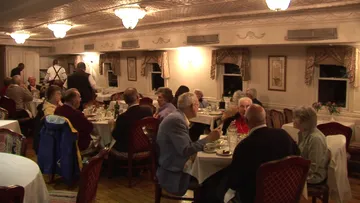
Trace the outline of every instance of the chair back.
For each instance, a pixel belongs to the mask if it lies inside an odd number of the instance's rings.
[[[139,104],[142,105],[153,105],[153,100],[152,99],[148,97],[145,97],[141,99],[140,100]]]
[[[266,116],[266,123],[267,127],[272,128],[272,126],[273,128],[270,114],[270,110],[266,109],[265,108]]]
[[[147,117],[135,122],[131,130],[129,142],[129,157],[132,157],[133,153],[146,152],[150,152],[151,150],[151,145],[150,145],[148,136],[144,133],[144,129],[149,130],[147,131],[157,132],[160,122],[158,119],[151,117]]]
[[[0,107],[0,120],[4,120],[8,119],[8,111],[5,109]]]
[[[0,99],[0,107],[1,107],[7,110],[8,111],[8,115],[10,117],[8,118],[15,119],[16,115],[16,105],[15,101],[6,96],[2,96]]]
[[[108,155],[109,151],[106,147],[105,149],[101,150],[96,156],[91,158],[88,162],[88,164],[86,164],[81,172],[80,179],[79,190],[76,203],[87,203],[94,202],[96,196],[101,169],[104,158]]]
[[[352,134],[353,133],[351,128],[343,125],[337,122],[331,122],[329,123],[321,124],[317,126],[317,127],[325,136],[343,134],[346,138],[346,150],[348,151]]]
[[[288,203],[299,202],[302,191],[307,178],[307,176],[310,166],[310,161],[302,158],[298,156],[290,156],[283,159],[269,162],[265,163],[261,165],[257,172],[256,181],[256,194],[255,203]]]
[[[285,123],[289,123],[293,122],[293,111],[290,109],[286,108],[282,111],[284,111],[285,119]]]
[[[1,203],[23,203],[24,195],[24,187],[16,185],[12,185],[14,186],[2,187],[0,187],[0,197]]]
[[[284,116],[282,112],[280,111],[279,111],[272,109],[271,111],[270,109],[270,114],[272,126],[273,128],[277,128],[280,129],[285,122],[284,120]]]
[[[25,156],[26,150],[26,137],[13,131],[9,129],[4,128],[0,128],[0,152],[15,154]]]
[[[115,93],[111,95],[111,101],[113,101],[124,100],[123,93],[125,92],[117,92],[119,93]]]

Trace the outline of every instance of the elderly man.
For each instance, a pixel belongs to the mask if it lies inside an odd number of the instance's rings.
[[[57,59],[55,59],[52,66],[48,68],[47,73],[44,79],[44,83],[50,83],[50,85],[57,85],[61,87],[62,87],[67,78],[66,70],[61,66],[60,67],[59,63]]]
[[[159,108],[154,116],[156,118],[160,119],[161,121],[172,112],[176,111],[176,107],[171,103],[173,99],[173,97],[172,90],[168,88],[164,87],[160,87],[156,92],[156,94],[158,98],[157,100],[159,105]]]
[[[199,105],[197,97],[192,93],[183,93],[178,100],[178,110],[167,116],[160,125],[157,137],[157,143],[160,150],[159,163],[159,167],[156,174],[160,185],[166,191],[175,195],[184,195],[189,186],[190,180],[193,179],[189,174],[185,173],[191,164],[191,157],[199,151],[201,151],[206,143],[212,142],[218,139],[220,135],[219,130],[214,130],[204,139],[193,142],[190,140],[189,133],[189,119],[196,117]]]
[[[93,126],[91,122],[87,120],[87,119],[81,111],[77,110],[79,108],[81,99],[79,91],[74,88],[73,88],[66,91],[63,98],[64,100],[64,105],[62,106],[57,107],[54,114],[60,116],[66,117],[71,123],[73,127],[77,130],[79,134],[78,141],[78,146],[81,151],[82,151],[88,148],[90,144],[91,140],[91,138],[90,134],[93,130]]]
[[[265,111],[260,105],[252,104],[247,110],[245,115],[250,131],[248,136],[238,144],[234,151],[234,153],[231,165],[211,177],[203,183],[203,190],[202,194],[203,198],[202,202],[213,203],[227,202],[234,197],[236,192],[241,203],[253,203],[255,199],[256,185],[256,173],[261,164],[271,161],[281,159],[287,156],[294,155],[299,155],[299,150],[296,144],[289,134],[282,129],[269,128],[266,126]]]
[[[8,87],[5,95],[11,99],[15,101],[17,110],[25,109],[25,104],[32,101],[33,99],[33,97],[31,93],[27,88],[25,84],[24,85],[22,81],[20,75],[14,75],[12,79],[13,84]]]
[[[135,122],[143,118],[152,116],[152,111],[149,107],[145,106],[139,106],[139,95],[138,91],[134,88],[127,88],[123,94],[124,99],[128,107],[127,111],[119,115],[116,121],[116,125],[112,133],[112,137],[116,140],[116,144],[114,146],[115,149],[120,152],[128,152],[128,147],[131,128]]]
[[[254,88],[248,88],[246,91],[246,96],[250,98],[251,100],[252,98],[252,103],[255,104],[259,104],[257,105],[263,106],[261,102],[256,98],[257,96],[257,90]]]
[[[36,85],[36,78],[31,76],[27,78],[29,79],[28,80],[29,86],[28,84],[28,89],[30,92],[35,90],[39,90],[40,92],[41,87],[40,85]]]
[[[245,113],[247,109],[251,104],[252,106],[252,101],[250,98],[246,97],[243,97],[239,99],[238,104],[238,111],[234,116],[227,118],[224,119],[224,124],[222,130],[224,135],[225,134],[226,134],[228,128],[233,121],[236,126],[237,130],[238,133],[242,134],[246,134],[250,131],[249,130],[248,126],[245,120]]]

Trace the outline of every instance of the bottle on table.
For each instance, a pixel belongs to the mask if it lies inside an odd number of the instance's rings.
[[[238,143],[238,134],[236,125],[234,121],[229,125],[229,126],[227,130],[227,131],[226,135],[228,140],[229,148],[229,149],[232,153],[236,147]]]
[[[225,104],[224,95],[222,95],[222,98],[220,102],[219,103],[219,109],[225,109]]]
[[[118,102],[117,100],[114,106],[114,119],[116,119],[119,114],[119,111],[120,107]]]

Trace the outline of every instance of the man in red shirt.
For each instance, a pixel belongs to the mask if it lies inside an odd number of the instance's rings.
[[[224,121],[223,129],[223,134],[226,134],[228,128],[233,121],[235,125],[236,125],[238,133],[241,134],[247,134],[249,131],[248,125],[247,125],[245,117],[245,113],[248,107],[252,105],[252,101],[251,99],[247,97],[244,97],[240,99],[238,105],[238,112],[235,116],[228,118]]]

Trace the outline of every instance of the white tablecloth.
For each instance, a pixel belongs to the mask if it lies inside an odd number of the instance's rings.
[[[43,100],[39,99],[34,99],[33,101],[26,104],[27,111],[28,109],[31,113],[34,118],[37,114],[37,106],[43,102]]]
[[[282,126],[282,130],[283,129],[288,132],[290,136],[294,139],[297,144],[298,142],[298,134],[299,130],[293,127],[293,123],[287,123]],[[354,133],[354,128],[355,124],[350,122],[345,122],[335,121],[345,126],[352,128],[352,129]],[[333,122],[333,121],[330,121],[318,120],[318,125],[326,123]]]
[[[11,130],[17,133],[21,134],[21,131],[20,126],[17,120],[0,120],[0,128],[6,128]]]
[[[198,112],[197,115],[197,117],[190,119],[190,121],[196,123],[200,123],[208,125],[210,125],[210,130],[213,130],[215,125],[215,122],[219,119],[221,119],[222,115],[211,115],[200,112]]]
[[[346,202],[352,198],[350,184],[348,179],[347,166],[346,140],[344,135],[334,135],[332,136],[327,136],[326,139],[329,151],[331,152],[331,158],[328,169],[328,183],[330,191],[330,195],[331,199],[336,201],[338,203]]]
[[[1,165],[0,174],[0,186],[19,185],[25,187],[24,203],[45,203],[49,201],[49,196],[47,188],[42,175],[38,166],[36,163],[29,159],[21,156],[10,154],[4,153],[0,153],[0,167]]]
[[[104,94],[100,93],[96,93],[97,95],[96,100],[100,102],[109,101],[111,100],[111,96],[115,93]]]
[[[102,121],[92,121],[94,128],[92,135],[96,136],[100,136],[100,145],[101,147],[105,147],[106,145],[110,144],[113,138],[112,137],[112,131],[114,124],[115,126],[115,121],[111,120],[112,121],[106,120]]]

